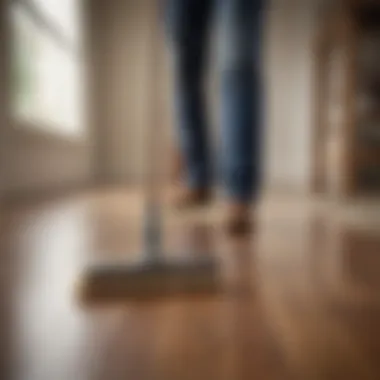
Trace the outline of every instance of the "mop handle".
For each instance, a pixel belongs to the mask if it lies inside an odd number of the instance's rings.
[[[160,67],[160,43],[161,31],[159,27],[160,23],[159,17],[160,13],[159,9],[160,1],[154,0],[151,7],[149,27],[149,45],[147,81],[149,87],[147,93],[146,107],[147,113],[145,116],[147,119],[146,131],[147,139],[145,154],[146,161],[145,164],[145,192],[147,203],[158,203],[160,196],[161,163],[163,162],[163,152],[160,148],[163,144],[162,138],[163,134],[162,127],[162,112],[159,108],[159,102],[161,98],[157,95],[160,89],[159,80],[161,78]]]
[[[160,39],[161,35],[159,26],[160,22],[159,17],[160,13],[159,9],[160,1],[154,0],[150,9],[149,36],[149,43],[148,60],[147,64],[148,70],[146,79],[149,86],[147,93],[146,105],[147,115],[145,115],[147,123],[145,131],[146,135],[145,160],[145,181],[144,186],[145,194],[144,234],[145,252],[148,259],[159,263],[161,260],[161,210],[160,204],[161,194],[160,184],[161,174],[161,165],[163,158],[162,145],[163,147],[162,114],[159,105],[160,97],[158,96],[160,88],[160,57],[161,53]]]

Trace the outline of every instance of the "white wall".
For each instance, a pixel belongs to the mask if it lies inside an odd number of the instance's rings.
[[[96,87],[94,91],[93,101],[95,106],[94,123],[97,133],[97,170],[99,180],[105,182],[133,182],[140,178],[145,148],[144,143],[146,128],[151,125],[168,130],[168,112],[167,100],[170,95],[168,83],[165,79],[167,70],[162,61],[164,57],[163,51],[158,57],[153,57],[153,41],[152,24],[154,8],[152,0],[109,0],[106,8],[101,0],[91,2],[93,61],[93,76]],[[156,116],[152,121],[152,83],[151,78],[152,74],[159,87],[158,101],[162,110],[159,115],[160,121]]]
[[[148,28],[151,18],[152,0],[109,0],[106,8],[100,0],[93,2],[92,14],[94,28],[95,74],[98,79],[98,94],[95,100],[97,107],[98,152],[102,152],[99,156],[98,175],[106,181],[132,182],[138,177],[141,165],[144,130],[147,124],[146,118],[149,114],[149,107],[146,97],[151,87],[148,80],[152,62],[150,56],[152,44]],[[268,186],[295,188],[301,190],[309,188],[311,163],[312,97],[312,58],[311,47],[316,10],[315,1],[301,0],[271,0],[266,11],[264,62],[265,68],[267,100],[265,128],[266,149],[265,158],[265,179]],[[165,59],[161,56],[160,94],[162,103],[162,113],[161,128],[170,129],[172,124],[170,102],[171,96],[168,85],[169,71]]]
[[[313,117],[313,98],[312,71],[313,67],[312,48],[317,18],[317,2],[306,0],[285,1],[281,0],[272,0],[270,9],[267,13],[265,59],[267,101],[266,120],[266,167],[266,179],[268,187],[282,187],[300,190],[306,190],[310,189],[311,173],[311,145]]]

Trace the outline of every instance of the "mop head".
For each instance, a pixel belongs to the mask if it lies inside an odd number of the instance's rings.
[[[221,292],[221,282],[219,266],[215,260],[211,258],[176,260],[161,259],[156,261],[152,260],[133,264],[124,263],[100,264],[87,268],[83,275],[79,288],[80,298],[89,301],[125,300],[142,301],[166,298],[179,298],[195,296],[197,297],[215,295]]]

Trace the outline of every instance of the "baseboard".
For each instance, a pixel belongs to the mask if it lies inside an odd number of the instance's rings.
[[[32,203],[42,201],[47,201],[56,199],[65,196],[69,196],[81,192],[89,190],[94,188],[94,184],[90,181],[86,181],[82,182],[77,182],[73,183],[54,186],[46,186],[46,187],[21,190],[14,190],[5,192],[2,198],[4,205],[8,206],[12,205],[16,203],[19,204]]]
[[[302,197],[314,195],[313,194],[313,193],[308,187],[304,186],[287,184],[283,183],[279,183],[275,184],[267,184],[263,189],[263,194],[267,195],[282,196],[304,196]]]

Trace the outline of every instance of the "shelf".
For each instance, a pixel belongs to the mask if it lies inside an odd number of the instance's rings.
[[[325,42],[327,47],[318,49],[317,91],[318,101],[317,107],[318,113],[316,119],[319,137],[315,162],[322,161],[318,168],[323,167],[317,174],[317,179],[327,193],[331,191],[330,180],[334,176],[344,178],[341,191],[341,196],[352,195],[373,190],[379,193],[380,187],[380,0],[352,0],[343,4],[345,8],[337,8],[329,17],[337,28],[331,28],[326,32],[322,23],[320,27],[321,41]],[[329,159],[316,156],[320,151],[331,152],[332,157],[339,156],[343,151],[341,164],[336,171],[330,165],[321,166]],[[339,74],[344,79],[341,87],[334,70],[337,58],[334,51],[344,52],[344,57],[339,68]],[[347,22],[341,22],[343,18],[348,18]]]

